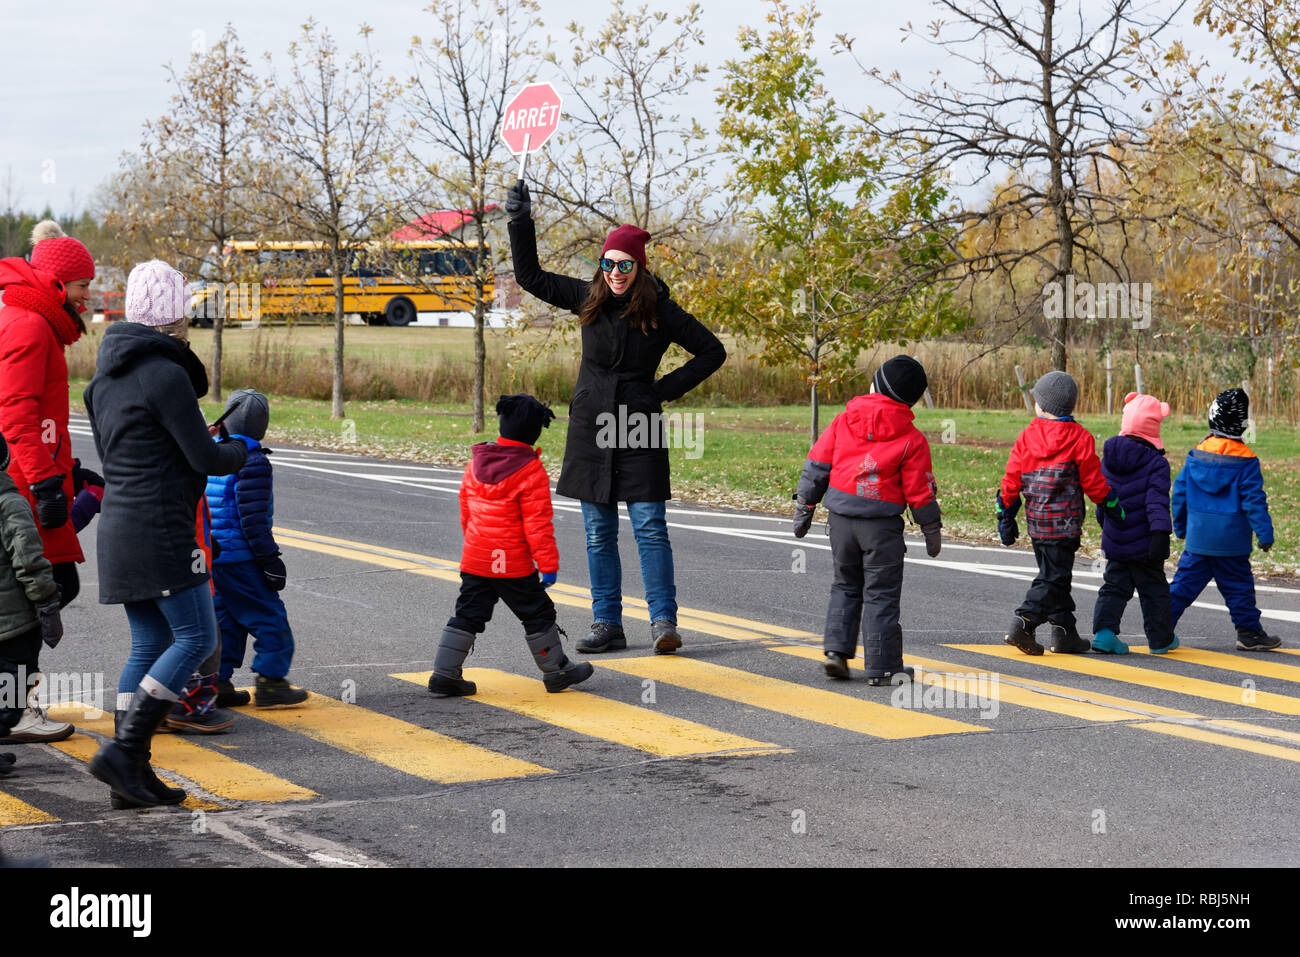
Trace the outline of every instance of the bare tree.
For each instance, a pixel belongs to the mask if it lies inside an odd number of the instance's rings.
[[[252,188],[260,158],[255,126],[259,89],[233,25],[228,24],[220,38],[207,52],[194,51],[183,75],[170,65],[166,68],[174,90],[167,113],[145,124],[140,154],[126,158],[122,172],[110,183],[106,224],[127,247],[144,246],[176,264],[181,271],[215,281],[214,297],[206,303],[214,328],[210,395],[216,400],[222,398],[222,350],[227,286],[235,277],[223,252],[229,241],[252,236],[261,214],[254,209],[257,195]]]
[[[297,175],[291,189],[283,189],[283,182],[262,183],[263,194],[275,193],[287,220],[300,236],[318,240],[333,281],[334,305],[334,344],[331,418],[344,417],[344,279],[356,250],[381,226],[391,226],[394,209],[389,182],[398,148],[389,112],[397,97],[394,81],[381,77],[379,64],[369,47],[369,26],[359,29],[364,48],[342,58],[330,31],[309,18],[288,50],[290,65],[288,79],[280,86],[272,73],[268,85],[268,102],[260,117],[259,129],[267,150],[279,158]]]
[[[534,0],[437,0],[426,9],[435,21],[433,33],[424,42],[416,36],[410,52],[415,72],[407,89],[408,109],[414,126],[409,161],[422,175],[415,180],[419,187],[408,203],[416,215],[438,207],[465,211],[465,222],[455,231],[429,237],[450,241],[452,253],[473,265],[473,297],[474,339],[473,431],[480,432],[484,428],[485,319],[492,302],[491,290],[504,249],[490,244],[490,218],[513,175],[514,159],[498,135],[508,101],[521,86],[531,80],[537,53],[529,34],[540,25]]]
[[[1127,276],[1122,237],[1132,211],[1127,205],[1132,145],[1141,139],[1141,125],[1125,108],[1144,47],[1175,18],[1184,3],[1139,5],[1132,0],[1086,3],[1081,0],[1041,0],[1011,12],[1003,0],[935,0],[943,16],[929,25],[927,38],[950,60],[970,65],[979,75],[974,85],[956,88],[936,75],[926,87],[911,86],[897,72],[886,75],[877,68],[863,69],[903,97],[904,107],[883,132],[920,151],[920,164],[899,168],[899,176],[947,175],[957,189],[993,186],[992,199],[980,208],[953,210],[929,226],[954,227],[950,245],[956,267],[973,298],[977,279],[997,275],[1013,290],[1030,288],[1032,296],[1018,295],[1012,319],[1017,330],[1041,314],[1043,284],[1095,269],[1121,280]],[[1050,320],[1053,368],[1065,369],[1070,319],[1067,310]],[[1051,225],[1040,233],[1018,228],[1041,218]],[[840,35],[841,45],[851,53],[853,39]],[[1117,234],[1122,238],[1117,250],[1106,243]],[[908,36],[922,35],[909,25]]]

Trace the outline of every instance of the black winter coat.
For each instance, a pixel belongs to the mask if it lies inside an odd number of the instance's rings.
[[[581,328],[582,360],[571,403],[565,454],[556,492],[567,497],[601,504],[666,501],[671,497],[668,454],[661,431],[654,447],[620,448],[617,442],[598,442],[604,412],[618,419],[620,405],[626,408],[625,415],[662,413],[663,403],[679,399],[723,365],[727,352],[714,334],[672,300],[667,287],[658,277],[657,327],[642,333],[631,328],[619,304],[611,299],[595,322]],[[508,224],[515,278],[521,288],[553,306],[578,314],[589,295],[590,282],[543,271],[538,260],[534,223],[528,219]],[[655,378],[662,356],[674,342],[693,355],[685,364],[659,379]]]
[[[142,324],[118,322],[106,330],[97,357],[97,372],[83,394],[106,483],[97,539],[100,603],[111,604],[158,599],[207,582],[211,577],[196,539],[197,504],[205,489],[208,476],[235,473],[244,465],[248,451],[242,441],[213,442],[195,397],[199,384],[195,360],[185,344]]]

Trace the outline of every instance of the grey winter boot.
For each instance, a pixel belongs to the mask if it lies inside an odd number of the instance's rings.
[[[561,645],[558,625],[553,624],[543,632],[526,635],[527,644],[539,668],[543,673],[543,681],[548,692],[559,692],[590,677],[595,671],[590,663],[576,663],[567,658]]]
[[[463,665],[475,642],[475,634],[447,626],[442,633],[435,654],[434,669],[428,683],[428,690],[437,696],[464,696],[476,694],[476,683],[461,678]]]

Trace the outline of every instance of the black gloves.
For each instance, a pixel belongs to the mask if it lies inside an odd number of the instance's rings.
[[[1162,563],[1170,557],[1170,537],[1168,532],[1154,532],[1149,542],[1148,557],[1151,562],[1158,561]]]
[[[793,519],[793,531],[796,538],[803,538],[809,531],[815,510],[815,505],[808,504],[800,497],[796,495],[794,499],[796,503]]]
[[[105,487],[105,482],[103,476],[89,469],[82,467],[80,459],[75,459],[72,474],[74,486],[74,494],[79,494],[85,486]]]
[[[1269,551],[1273,545],[1272,541],[1266,543],[1261,541],[1260,545],[1260,549],[1265,552]]]
[[[62,638],[64,633],[60,615],[60,597],[57,591],[54,597],[36,608],[40,630],[43,642],[50,648],[56,647]]]
[[[36,502],[37,519],[41,527],[47,529],[60,528],[67,523],[69,515],[69,503],[63,487],[64,475],[55,475],[42,480],[30,487]]]
[[[942,524],[937,521],[933,523],[921,526],[925,539],[927,554],[931,557],[935,557],[940,553],[942,537],[941,532]]]
[[[519,180],[507,190],[507,197],[504,207],[510,222],[531,219],[531,199],[527,184]]]
[[[1019,536],[1019,529],[1015,517],[1022,503],[1018,496],[1013,505],[1009,506],[1003,503],[1000,493],[994,495],[997,509],[997,519],[999,536],[1003,545],[1008,546],[1014,545]]]
[[[287,572],[284,564],[278,553],[256,559],[257,565],[269,587],[276,592],[280,591],[285,587],[287,580]]]

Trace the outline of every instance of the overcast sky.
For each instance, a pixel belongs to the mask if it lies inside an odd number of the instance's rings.
[[[329,27],[344,49],[350,49],[362,20],[373,28],[371,42],[387,72],[402,66],[411,35],[428,33],[431,20],[422,3],[391,0],[228,0],[163,4],[149,0],[0,0],[0,34],[4,39],[0,78],[0,204],[10,175],[16,208],[38,211],[48,204],[59,214],[80,211],[93,191],[116,169],[121,152],[138,148],[141,124],[165,111],[170,93],[164,67],[169,60],[183,68],[195,43],[217,38],[228,21],[234,25],[252,60],[259,61],[264,50],[280,57],[308,15]],[[844,106],[889,109],[891,104],[848,57],[832,55],[830,45],[837,32],[856,36],[855,50],[864,62],[899,71],[919,84],[931,70],[954,71],[955,65],[931,47],[912,40],[900,45],[900,30],[909,19],[921,24],[936,17],[927,0],[820,0],[818,30],[820,60],[830,91]],[[739,23],[761,25],[765,6],[755,0],[707,0],[702,9],[707,44],[700,55],[714,69],[688,109],[710,126],[716,114],[712,92],[721,79],[719,64],[737,53],[736,34]],[[542,20],[557,40],[573,17],[608,11],[608,4],[573,0],[542,0]],[[1190,48],[1224,61],[1224,48],[1191,24],[1190,3],[1165,39],[1181,36]],[[663,0],[652,7],[678,13],[687,7],[686,0]],[[1105,0],[1083,0],[1088,5],[1105,6]]]

